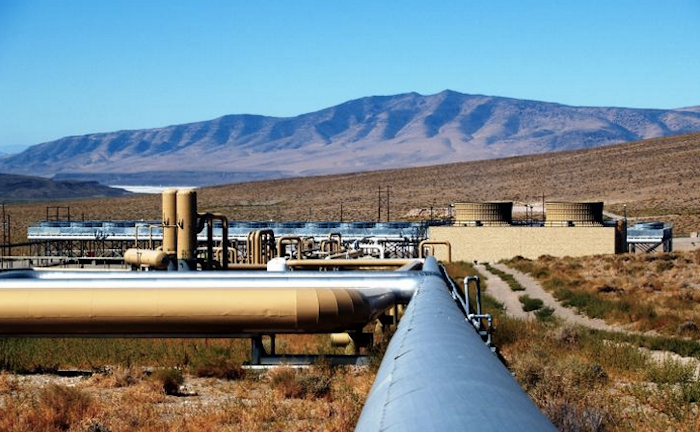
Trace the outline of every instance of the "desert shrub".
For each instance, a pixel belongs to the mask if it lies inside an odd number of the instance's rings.
[[[332,381],[332,374],[315,368],[304,371],[300,371],[286,367],[275,370],[271,376],[271,383],[274,388],[283,395],[288,398],[309,398],[313,399],[322,398],[330,394]]]
[[[303,374],[299,377],[299,381],[303,396],[309,398],[321,398],[327,396],[331,390],[331,377],[323,375],[307,374]]]
[[[700,402],[700,381],[695,380],[691,382],[681,384],[681,390],[684,400],[689,403],[695,403]]]
[[[10,374],[6,372],[0,372],[0,395],[12,393],[20,388],[20,384],[16,378]]]
[[[235,359],[231,350],[221,347],[212,347],[198,353],[190,359],[190,369],[193,374],[199,377],[211,377],[225,379],[240,379],[246,377],[246,372],[243,368],[241,362]]]
[[[521,303],[524,311],[527,312],[538,310],[543,307],[543,301],[540,299],[532,298],[528,295],[523,295],[518,298]]]
[[[608,382],[608,375],[602,365],[594,362],[585,362],[578,359],[572,359],[566,363],[563,367],[569,375],[569,378],[571,385],[581,388],[592,389],[598,386],[603,385]]]
[[[582,341],[583,346],[586,357],[592,362],[599,364],[606,369],[611,370],[615,370],[624,374],[637,374],[645,369],[649,363],[649,356],[645,353],[641,351],[635,346],[624,343],[616,343],[605,340],[595,335],[585,335]]]
[[[612,422],[610,414],[600,407],[590,406],[583,406],[564,400],[549,400],[543,408],[543,411],[560,432],[580,432],[584,431],[597,432],[607,430]]]
[[[579,327],[574,327],[570,325],[565,325],[558,328],[554,334],[554,338],[558,343],[570,346],[577,346],[579,343],[581,338],[580,331]]]
[[[679,361],[671,359],[666,359],[660,363],[651,363],[647,369],[645,375],[649,381],[661,384],[689,383],[694,378],[695,368],[692,364],[684,364]]]
[[[554,316],[554,309],[550,307],[546,306],[535,311],[535,315],[538,320],[542,322],[548,322],[553,320]]]
[[[675,264],[673,261],[669,260],[662,260],[664,261],[659,261],[655,263],[655,271],[660,273],[666,271],[670,270],[674,268]]]
[[[110,374],[112,378],[114,383],[114,387],[125,387],[130,386],[138,382],[143,376],[143,372],[139,369],[133,366],[129,367],[126,367],[118,365],[112,370]]]
[[[493,338],[494,344],[500,348],[510,345],[518,341],[531,337],[536,337],[537,330],[531,330],[532,324],[527,321],[505,315],[502,315],[497,317],[494,323],[495,330],[494,328]]]
[[[557,296],[564,306],[571,307],[576,307],[590,317],[595,318],[605,318],[609,313],[615,309],[615,302],[603,298],[595,294],[588,292],[563,288],[558,291]]]
[[[85,392],[76,388],[52,384],[47,387],[40,390],[37,396],[37,405],[34,411],[35,414],[29,423],[34,423],[35,430],[67,430],[81,421],[95,415],[97,410],[96,406],[91,396]]]
[[[178,395],[180,387],[184,382],[184,377],[181,370],[172,368],[155,369],[152,374],[152,378],[163,390],[165,394],[172,395]]]
[[[302,393],[301,385],[299,383],[297,379],[297,371],[291,368],[283,367],[284,368],[279,368],[273,371],[271,375],[271,386],[288,398],[294,398],[301,397]]]

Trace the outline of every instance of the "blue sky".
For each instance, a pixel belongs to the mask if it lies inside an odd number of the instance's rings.
[[[580,105],[673,108],[700,104],[700,0],[584,0],[380,1],[271,1],[61,0],[0,0],[0,151],[18,151],[24,147],[68,135],[153,127],[203,120],[240,112],[289,117],[364,96],[415,91],[426,95],[450,89],[462,92],[541,100]]]

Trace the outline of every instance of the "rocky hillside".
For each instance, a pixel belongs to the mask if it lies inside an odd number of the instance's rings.
[[[120,189],[110,188],[94,182],[55,181],[44,178],[16,175],[0,174],[0,200],[7,201],[44,200],[81,198],[96,197],[116,197],[129,195],[129,192]]]
[[[214,120],[154,129],[115,132],[69,137],[34,146],[21,153],[0,160],[0,172],[22,173],[29,172],[45,176],[72,173],[114,173],[157,172],[188,170],[192,176],[199,172],[233,172],[242,180],[316,174],[340,173],[465,161],[593,147],[628,141],[700,131],[700,109],[693,107],[673,110],[582,107],[444,91],[438,94],[426,96],[413,93],[390,96],[366,97],[323,110],[290,118],[280,118],[251,115],[229,115]]]

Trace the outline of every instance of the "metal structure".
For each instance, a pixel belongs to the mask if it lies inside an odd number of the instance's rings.
[[[502,201],[504,202],[463,202],[454,204],[454,224],[462,226],[507,226],[512,224],[512,216],[513,202]]]
[[[469,430],[510,432],[541,431],[556,431],[554,427],[517,384],[508,371],[490,351],[463,315],[437,272],[434,277],[425,279],[419,286],[402,319],[390,343],[356,427],[358,432],[381,431],[463,431]],[[435,270],[434,263],[427,262],[425,267]]]
[[[275,335],[287,333],[334,333],[333,344],[354,344],[355,354],[372,345],[372,335],[363,329],[376,320],[396,326],[400,308],[409,304],[387,351],[356,430],[465,430],[542,431],[554,428],[527,397],[493,353],[491,343],[492,317],[482,311],[479,278],[468,277],[461,291],[431,255],[420,259],[387,259],[387,240],[410,242],[409,255],[432,253],[437,244],[451,250],[450,242],[418,241],[420,225],[384,223],[382,235],[367,236],[367,226],[325,223],[310,236],[305,223],[287,227],[294,232],[275,238],[275,230],[261,226],[245,226],[245,243],[236,236],[225,216],[197,212],[196,192],[189,190],[164,192],[162,222],[121,225],[122,233],[101,234],[102,241],[122,241],[130,243],[123,260],[135,267],[148,267],[149,272],[51,271],[28,270],[0,272],[0,337],[250,337],[253,364],[269,364],[303,360],[295,355],[280,357],[275,351]],[[367,360],[360,355],[331,356],[331,361],[358,364]],[[460,409],[454,409],[454,401],[469,401]],[[158,227],[161,233],[161,247],[155,247]],[[470,304],[470,287],[475,286],[474,304]],[[271,338],[268,351],[263,343],[263,337]],[[83,230],[69,222],[65,228]],[[304,356],[304,361],[315,361],[315,356]],[[147,228],[148,237],[142,237],[141,228]],[[410,238],[402,229],[414,229]],[[239,243],[244,244],[244,253],[239,253]],[[145,241],[149,248],[138,248]]]
[[[175,216],[166,217],[168,224],[158,221],[45,221],[29,227],[27,236],[30,241],[41,243],[35,255],[76,257],[121,257],[128,248],[146,249],[163,245],[163,234],[173,230]],[[339,233],[346,244],[368,240],[382,246],[387,257],[409,258],[418,256],[418,243],[427,238],[427,223],[399,222],[254,222],[229,221],[228,226],[228,241],[237,244],[241,253],[245,252],[245,245],[249,232],[259,230],[273,230],[276,236],[295,236],[313,239],[317,244],[326,239],[330,233]],[[223,235],[223,222],[215,219],[212,223],[212,235],[215,242],[221,242]],[[196,235],[198,245],[205,245],[207,241],[207,233],[203,231]],[[172,243],[163,249],[173,248]]]
[[[550,422],[533,404],[485,343],[483,320],[491,318],[480,314],[480,301],[470,307],[467,296],[452,284],[431,256],[422,261],[416,260],[405,263],[396,271],[358,272],[308,272],[290,271],[254,273],[208,272],[89,272],[18,271],[0,273],[0,336],[119,336],[140,337],[253,336],[253,360],[271,359],[275,354],[262,352],[262,336],[278,333],[323,333],[351,330],[356,338],[362,335],[361,328],[395,304],[409,304],[388,349],[357,426],[358,431],[492,430],[521,432],[555,430]]]
[[[604,202],[545,202],[545,225],[550,226],[603,226],[603,214]]]
[[[663,252],[671,252],[673,249],[673,243],[672,224],[661,222],[641,222],[627,228],[627,239],[628,251],[633,253],[638,250],[642,252],[652,252],[658,250],[660,245]]]

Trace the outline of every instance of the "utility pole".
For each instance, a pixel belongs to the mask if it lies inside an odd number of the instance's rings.
[[[342,224],[343,220],[343,202],[341,199],[340,204],[340,221]]]
[[[381,197],[382,199],[381,190],[381,186],[379,186],[378,189],[378,209],[377,222],[380,222],[381,220]]]
[[[544,223],[546,219],[545,210],[545,194],[543,190],[542,195],[542,222]]]
[[[391,221],[390,220],[390,186],[387,186],[386,194],[387,206],[387,222]]]

